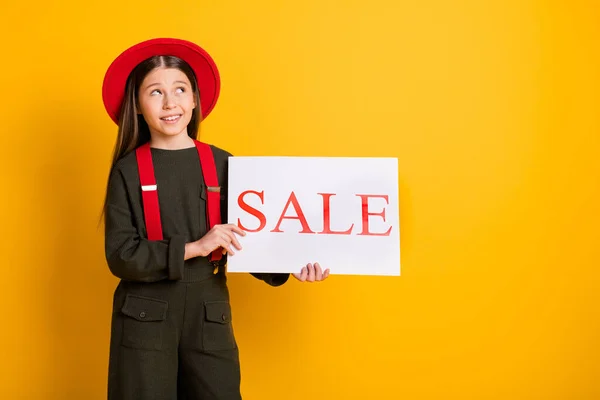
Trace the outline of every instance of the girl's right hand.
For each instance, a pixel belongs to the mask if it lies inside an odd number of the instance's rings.
[[[197,244],[200,249],[200,255],[204,257],[207,256],[217,249],[222,248],[223,254],[228,253],[230,256],[235,254],[232,248],[232,244],[238,251],[242,249],[241,245],[236,237],[236,233],[242,236],[246,236],[246,232],[244,231],[236,225],[232,224],[224,224],[220,225],[215,225],[207,234],[197,241]]]

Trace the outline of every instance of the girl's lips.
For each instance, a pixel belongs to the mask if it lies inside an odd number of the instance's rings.
[[[175,116],[171,116],[160,118],[163,122],[171,124],[178,122],[181,117],[181,115],[173,115]]]

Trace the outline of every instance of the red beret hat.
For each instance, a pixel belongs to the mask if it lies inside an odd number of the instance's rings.
[[[102,92],[104,105],[111,119],[117,124],[124,95],[127,80],[130,74],[137,65],[148,58],[159,55],[175,56],[183,60],[190,65],[196,76],[201,103],[202,119],[206,118],[215,106],[220,90],[220,78],[218,70],[214,61],[206,51],[194,43],[180,39],[168,38],[156,38],[139,43],[122,52],[110,65],[104,77]]]

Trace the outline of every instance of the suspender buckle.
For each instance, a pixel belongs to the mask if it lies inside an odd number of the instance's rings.
[[[210,192],[215,192],[219,193],[221,191],[221,187],[219,186],[208,186],[207,189]]]
[[[156,191],[157,189],[157,185],[142,185],[141,187],[142,191]]]
[[[210,263],[212,265],[213,269],[213,274],[215,275],[219,273],[220,271],[220,265],[218,261],[211,260]]]

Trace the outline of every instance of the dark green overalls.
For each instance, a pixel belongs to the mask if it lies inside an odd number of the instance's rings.
[[[111,272],[121,279],[114,293],[109,367],[108,400],[178,400],[183,399],[206,400],[214,399],[227,400],[241,399],[239,356],[232,323],[232,316],[224,266],[227,258],[222,259],[217,273],[207,258],[194,258],[184,261],[185,244],[199,239],[207,232],[206,209],[206,193],[198,154],[195,148],[176,150],[152,149],[164,240],[147,240],[137,164],[134,152],[128,154],[117,163],[110,176],[107,197],[105,245],[106,258]],[[221,188],[227,188],[227,159],[231,154],[212,146]],[[289,274],[251,274],[273,286],[280,286],[288,280]],[[222,221],[227,221],[226,209],[227,205],[226,190],[221,195]]]

